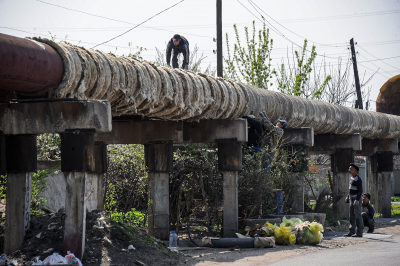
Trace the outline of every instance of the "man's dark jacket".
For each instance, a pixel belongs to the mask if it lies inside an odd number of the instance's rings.
[[[182,53],[184,58],[183,59],[183,66],[188,65],[189,63],[189,43],[187,39],[181,35],[181,39],[178,45],[176,47],[173,42],[173,38],[172,37],[168,43],[166,51],[166,60],[167,64],[170,64],[171,60],[171,53],[173,49],[176,56],[178,53]]]

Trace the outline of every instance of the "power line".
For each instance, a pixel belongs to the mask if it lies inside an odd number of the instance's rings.
[[[364,49],[362,47],[358,46],[358,47],[371,56],[380,61],[381,60],[385,60],[383,59],[379,59],[377,58],[373,55],[368,52]],[[381,62],[395,69],[400,70],[400,69],[389,64],[385,62]],[[398,55],[397,57],[399,57]],[[387,59],[389,59],[388,57]]]
[[[147,19],[141,23],[132,28],[125,32],[114,37],[109,40],[102,43],[98,44],[93,47],[94,48],[101,45],[111,41],[121,36],[126,34],[127,33],[138,27],[146,22],[159,15],[170,9],[183,2],[185,0],[182,0],[177,3],[165,9],[158,13]]]
[[[390,73],[382,69],[382,71],[390,75],[391,77],[392,75]],[[378,66],[373,63],[370,63],[373,65],[375,65],[373,66],[380,68]],[[367,59],[366,57],[361,54],[360,53],[361,56]],[[368,61],[366,62],[369,62],[374,61],[372,60]]]
[[[366,65],[358,64],[360,65],[367,69],[376,73],[384,77],[384,78],[389,79],[389,78],[384,75],[383,74],[378,72],[380,69],[378,66],[378,70],[375,71],[365,66]]]
[[[263,23],[265,23],[265,21],[271,26],[273,31],[291,43],[299,47],[300,48],[302,48],[303,47],[299,45],[290,40],[290,39],[283,34],[278,31],[280,30],[278,30],[273,26],[266,20],[263,21],[259,18],[245,6],[238,0],[236,1],[241,5],[250,13],[257,19]],[[316,54],[317,56],[321,56],[322,57],[335,59],[337,58],[331,57],[330,57],[323,55]],[[260,14],[263,17],[257,10],[255,11]],[[306,51],[310,52],[309,50],[305,49]]]
[[[49,5],[57,7],[71,11],[80,13],[91,16],[108,20],[112,21],[119,22],[126,24],[132,25],[141,26],[140,24],[136,24],[120,20],[106,17],[105,16],[97,15],[82,11],[73,9],[58,5],[54,4],[39,0],[36,0],[36,1]],[[142,27],[150,29],[161,30],[159,31],[175,32],[173,31],[159,28],[146,26],[142,26]],[[182,35],[190,35],[199,37],[212,38],[214,37],[209,36],[199,35],[186,33],[182,33]],[[183,0],[180,2],[185,1]],[[179,1],[178,5],[180,3]]]
[[[253,7],[254,8],[256,7],[261,11],[268,17],[274,21],[276,23],[288,31],[303,39],[307,39],[314,43],[319,44],[317,45],[330,46],[332,45],[328,45],[320,43],[313,41],[312,40],[301,36],[296,33],[285,27],[277,21],[270,16],[256,4],[251,0],[248,0],[248,1]],[[335,46],[333,47],[337,47],[339,46]],[[270,23],[269,23],[270,25],[272,24]]]

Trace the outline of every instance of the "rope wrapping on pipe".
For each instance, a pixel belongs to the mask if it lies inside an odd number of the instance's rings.
[[[219,77],[215,78],[204,74],[158,66],[148,62],[129,57],[122,57],[92,49],[88,49],[63,42],[59,43],[48,39],[35,38],[33,40],[47,44],[56,50],[60,55],[63,61],[65,71],[61,82],[55,92],[55,98],[96,99],[107,100],[111,103],[113,115],[138,115],[176,121],[180,120],[191,121],[197,121],[207,119],[225,119],[238,118],[251,113],[257,116],[260,111],[265,110],[272,122],[282,119],[287,120],[289,127],[313,127],[315,133],[349,134],[360,133],[363,138],[400,138],[400,117],[386,114],[345,107],[316,100],[312,100],[257,88]]]

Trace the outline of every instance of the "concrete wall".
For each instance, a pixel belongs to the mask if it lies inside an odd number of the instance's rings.
[[[59,171],[60,165],[60,161],[38,161],[38,170],[55,170],[52,174],[47,177],[46,182],[46,189],[40,196],[46,198],[46,202],[42,208],[50,212],[57,212],[61,208],[65,208],[66,186],[67,186],[66,179],[63,172]],[[98,195],[99,191],[98,186],[102,184],[97,183],[96,175],[92,174],[88,174],[87,178],[85,195],[86,205],[87,209],[90,211],[95,209],[99,209],[98,202],[98,197],[102,197],[102,195]]]

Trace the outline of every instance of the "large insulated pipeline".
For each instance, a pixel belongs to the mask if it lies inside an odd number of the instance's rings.
[[[33,97],[58,86],[63,76],[64,72],[62,59],[56,51],[46,44],[3,34],[0,33],[0,96],[8,91],[17,92],[21,95],[29,96]]]
[[[290,127],[313,127],[316,133],[351,134],[360,132],[363,138],[400,138],[400,117],[391,115],[350,108],[315,100],[311,100],[262,89],[256,88],[223,78],[217,78],[194,72],[157,66],[149,62],[139,60],[129,57],[122,57],[92,49],[88,49],[63,42],[59,43],[48,39],[32,38],[32,43],[38,46],[47,45],[53,48],[61,56],[64,68],[62,79],[55,91],[55,98],[100,99],[111,101],[113,116],[124,115],[137,115],[172,120],[196,121],[206,119],[221,119],[238,118],[244,115],[252,113],[258,116],[259,111],[265,110],[273,122],[279,119],[286,119]]]

